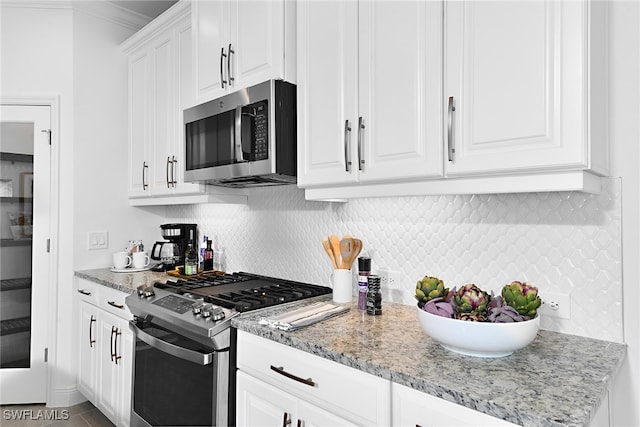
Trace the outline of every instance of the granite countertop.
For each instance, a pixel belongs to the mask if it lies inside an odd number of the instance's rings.
[[[444,349],[423,332],[417,319],[416,307],[384,302],[382,316],[371,316],[359,311],[354,304],[347,313],[293,332],[283,332],[258,323],[261,317],[269,317],[320,300],[330,301],[330,297],[325,296],[314,299],[246,313],[232,320],[232,327],[293,347],[427,393],[513,423],[525,426],[588,426],[621,365],[626,353],[626,345],[542,330],[529,346],[503,358],[480,358],[461,355]]]
[[[170,276],[163,272],[144,271],[138,272],[116,273],[107,268],[101,268],[103,269],[82,270],[75,271],[75,276],[98,283],[105,286],[127,293],[134,293],[139,285],[151,286],[155,281],[166,282]]]

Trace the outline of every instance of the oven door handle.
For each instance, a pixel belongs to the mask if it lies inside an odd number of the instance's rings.
[[[140,329],[133,320],[129,320],[129,324],[136,337],[152,347],[171,355],[200,365],[208,365],[212,363],[214,358],[215,352],[205,354],[180,347],[167,342],[155,337]]]

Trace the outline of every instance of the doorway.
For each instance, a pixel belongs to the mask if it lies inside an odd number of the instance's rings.
[[[4,105],[0,106],[0,404],[38,403],[47,401],[47,342],[50,281],[49,241],[51,228],[51,107],[42,105]]]

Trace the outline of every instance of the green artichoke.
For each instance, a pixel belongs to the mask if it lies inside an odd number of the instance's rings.
[[[418,281],[416,285],[416,290],[415,297],[418,301],[418,305],[422,308],[428,301],[439,297],[444,298],[449,294],[449,289],[445,287],[443,281],[435,277],[427,276]]]
[[[542,302],[538,295],[538,289],[534,286],[516,281],[512,281],[509,285],[505,285],[502,290],[501,294],[506,304],[516,309],[517,312],[522,315],[531,318],[535,317],[536,313]]]
[[[476,286],[475,284],[466,284],[457,291],[457,293],[453,296],[453,300],[459,314],[466,313],[471,313],[485,316],[490,300],[490,295]]]

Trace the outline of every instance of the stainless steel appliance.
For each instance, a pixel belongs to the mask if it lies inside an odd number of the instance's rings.
[[[131,426],[164,425],[193,425],[222,426],[235,424],[235,352],[230,324],[232,318],[242,312],[331,293],[331,289],[327,287],[244,273],[200,276],[194,279],[157,282],[146,288],[138,288],[138,292],[127,297],[126,304],[134,315],[130,325],[136,337],[134,361]]]
[[[176,266],[184,264],[184,256],[189,242],[193,242],[197,246],[196,238],[197,238],[197,224],[171,223],[173,224],[164,224],[160,226],[162,236],[166,241],[155,242],[151,250],[150,259],[162,262],[152,269],[155,271],[173,270]]]
[[[221,186],[240,187],[260,186],[296,183],[297,163],[296,106],[296,85],[280,80],[270,80],[260,84],[229,94],[223,97],[191,108],[184,111],[186,161],[184,177],[185,181],[198,181]]]

